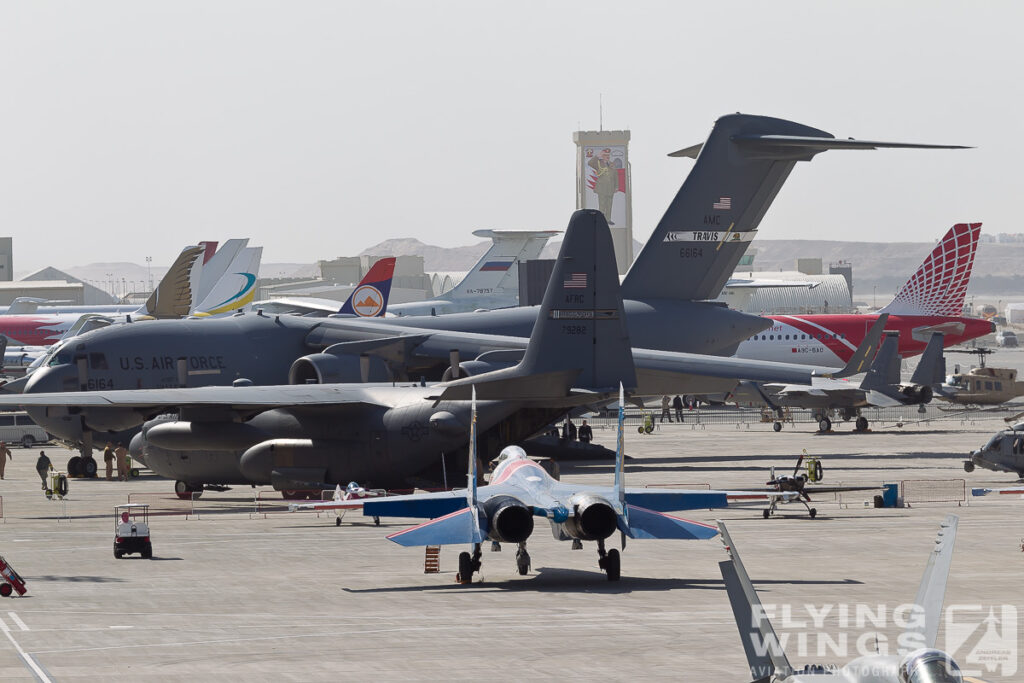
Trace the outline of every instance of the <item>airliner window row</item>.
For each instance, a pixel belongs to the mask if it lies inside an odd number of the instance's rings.
[[[802,334],[798,335],[794,334],[762,335],[755,335],[747,341],[763,341],[767,340],[772,341],[777,340],[781,341],[786,340],[800,340],[815,339],[823,341],[828,338],[837,339],[846,339],[845,334],[825,333],[820,333],[813,335]]]

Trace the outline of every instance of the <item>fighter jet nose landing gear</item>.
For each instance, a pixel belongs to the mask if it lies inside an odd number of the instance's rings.
[[[518,573],[524,577],[529,571],[531,567],[530,557],[526,549],[526,543],[524,542],[519,544],[516,556],[516,562]]]

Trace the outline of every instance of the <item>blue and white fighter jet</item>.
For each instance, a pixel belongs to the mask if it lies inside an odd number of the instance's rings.
[[[605,546],[606,540],[619,530],[624,550],[628,539],[710,539],[719,533],[714,526],[670,516],[664,512],[728,506],[726,492],[686,490],[626,488],[623,481],[623,432],[625,395],[620,384],[618,436],[613,486],[596,486],[564,483],[554,479],[518,445],[504,448],[488,485],[477,487],[476,424],[474,409],[471,427],[468,484],[467,489],[364,500],[363,515],[378,517],[410,517],[431,518],[428,522],[391,534],[387,539],[404,546],[468,544],[471,549],[460,554],[458,582],[469,584],[481,565],[481,545],[486,541],[518,544],[516,559],[519,574],[526,575],[531,565],[525,544],[534,530],[534,518],[546,518],[556,539],[572,541],[577,549],[585,541],[596,541],[600,566],[611,582],[620,579],[620,552]],[[296,506],[300,508],[315,508],[316,504]]]

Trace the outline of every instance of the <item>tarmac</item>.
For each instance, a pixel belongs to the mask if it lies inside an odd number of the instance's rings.
[[[16,449],[0,484],[3,510],[0,552],[27,582],[28,595],[0,600],[0,676],[3,680],[294,681],[347,680],[625,680],[750,681],[717,564],[727,558],[720,541],[630,541],[622,557],[622,581],[609,583],[597,566],[595,543],[574,552],[539,523],[529,544],[534,567],[526,577],[515,573],[514,548],[484,552],[482,574],[468,587],[454,582],[459,546],[442,549],[440,573],[424,574],[424,550],[400,548],[383,537],[414,522],[386,520],[380,527],[351,511],[337,528],[333,514],[289,513],[270,489],[206,492],[192,510],[171,496],[172,484],[146,472],[129,482],[72,479],[66,501],[46,500],[33,467],[39,449]],[[962,663],[981,636],[984,616],[1008,616],[999,627],[1009,654],[987,680],[1024,680],[1018,611],[1024,606],[1022,500],[1013,495],[970,499],[971,486],[1011,486],[1014,475],[962,469],[963,457],[1004,424],[997,416],[962,424],[957,421],[852,434],[847,423],[828,435],[815,435],[808,424],[773,433],[769,426],[666,424],[650,435],[627,434],[627,485],[709,485],[715,488],[763,487],[771,467],[790,472],[801,450],[822,458],[826,485],[932,480],[937,491],[967,491],[968,501],[924,502],[901,508],[867,508],[874,491],[815,500],[819,515],[811,521],[802,505],[790,505],[764,520],[761,507],[691,511],[680,515],[699,521],[725,520],[779,633],[794,665],[844,663],[866,648],[894,646],[898,635],[897,607],[912,602],[940,522],[949,513],[961,518],[945,605],[972,605],[960,621],[974,627],[957,657]],[[153,504],[151,524],[154,559],[113,558],[114,507],[129,497]],[[562,480],[610,484],[610,462],[563,464]],[[595,441],[614,448],[614,431],[598,425]],[[71,452],[47,447],[54,464],[61,468]],[[941,627],[940,647],[954,626]],[[811,616],[829,609],[816,627]]]

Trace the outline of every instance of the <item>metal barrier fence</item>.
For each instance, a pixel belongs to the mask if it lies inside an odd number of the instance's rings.
[[[149,504],[149,515],[183,515],[187,517],[192,516],[199,517],[194,508],[197,494],[193,494],[186,498],[180,498],[176,493],[129,493],[127,503]]]
[[[918,406],[862,409],[861,413],[872,426],[898,426],[936,422],[955,422],[961,425],[972,424],[976,419],[993,416],[991,411],[960,409],[940,409],[937,404],[927,404],[923,413],[918,411]],[[702,406],[694,409],[683,409],[682,425],[696,428],[716,424],[730,424],[745,425],[775,422],[774,413],[766,419],[760,409],[729,406]],[[660,409],[648,410],[626,409],[625,424],[632,431],[644,424],[645,417],[650,416],[656,431],[669,423],[669,417],[662,422]],[[813,424],[817,423],[812,410],[788,409],[785,423]],[[598,428],[614,428],[618,416],[613,412],[605,415],[587,416],[588,422]],[[672,425],[679,425],[674,409],[671,412]],[[837,426],[843,424],[837,415],[832,421]]]
[[[962,479],[953,479],[949,480],[904,480],[900,482],[900,496],[907,507],[914,503],[956,502],[959,507],[967,501],[966,490],[966,481]]]

